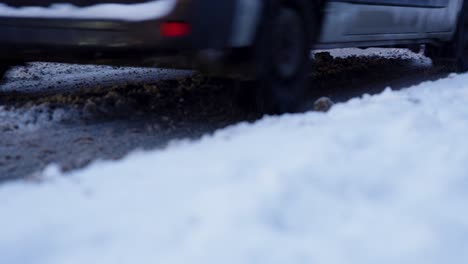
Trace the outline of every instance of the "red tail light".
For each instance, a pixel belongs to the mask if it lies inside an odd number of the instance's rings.
[[[188,23],[182,22],[164,22],[160,27],[160,32],[162,36],[167,37],[181,37],[186,36],[190,33],[191,29],[190,25]]]

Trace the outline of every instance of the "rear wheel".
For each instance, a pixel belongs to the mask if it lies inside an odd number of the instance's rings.
[[[308,11],[313,10],[310,6],[311,1],[295,0],[277,2],[268,7],[259,30],[256,42],[253,48],[253,55],[257,80],[255,84],[242,87],[240,93],[242,104],[249,105],[256,110],[264,113],[273,114],[292,112],[299,110],[308,86],[307,78],[310,71],[310,49],[312,42],[312,36],[316,35],[312,13]]]
[[[0,63],[0,82],[2,81],[4,76],[9,69],[9,66],[7,65],[1,65]]]
[[[430,45],[426,47],[426,55],[433,60],[433,64],[438,65],[444,65],[449,67],[450,69],[460,73],[467,72],[468,70],[468,3],[465,1],[459,16],[456,33],[453,39],[450,43],[445,44],[441,46],[434,46]]]

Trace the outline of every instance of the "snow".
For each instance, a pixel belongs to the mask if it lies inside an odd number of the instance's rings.
[[[70,264],[77,263],[237,263],[310,263],[333,264],[398,263],[402,264],[463,263],[468,262],[468,214],[466,208],[468,193],[468,75],[452,75],[445,79],[426,83],[401,91],[388,90],[377,96],[365,96],[335,106],[327,113],[309,113],[266,118],[253,124],[242,123],[195,141],[177,141],[163,150],[134,153],[121,161],[98,162],[85,169],[64,175],[53,165],[48,168],[39,182],[14,182],[0,186],[0,263]]]
[[[100,4],[82,7],[75,6],[71,4],[59,3],[46,7],[36,6],[13,7],[0,3],[0,16],[7,17],[41,18],[56,18],[79,19],[92,19],[115,20],[140,21],[160,18],[169,14],[175,7],[177,0],[154,0],[143,3],[135,4],[120,4],[114,3]]]
[[[0,83],[0,92],[10,93],[11,92],[19,92],[23,94],[43,94],[44,96],[49,93],[60,92],[60,93],[77,92],[82,89],[90,89],[96,87],[110,87],[127,83],[134,85],[142,85],[146,83],[152,83],[164,80],[174,79],[186,77],[191,75],[194,71],[154,68],[116,67],[97,65],[80,65],[57,63],[34,62],[23,66],[14,67],[5,75],[5,82]],[[44,127],[48,129],[56,123],[62,123],[76,120],[82,114],[79,110],[72,107],[61,106],[60,108],[52,107],[46,103],[38,105],[24,105],[21,107],[12,107],[0,106],[0,132],[10,131],[33,132]]]
[[[412,52],[407,49],[391,48],[368,48],[364,49],[356,48],[341,48],[343,49],[319,50],[313,53],[319,52],[328,52],[334,57],[344,58],[354,56],[362,56],[373,57],[375,56],[385,58],[401,59],[412,60],[416,63],[426,64],[430,64],[431,62],[429,58],[424,56],[423,52],[417,53]]]
[[[47,104],[42,104],[40,105],[34,106],[27,108],[7,108],[3,106],[0,106],[0,133],[10,131],[33,132],[41,128],[47,128],[56,123],[69,121],[79,116],[78,112],[71,109],[65,109],[61,108],[55,109],[50,108]]]
[[[186,77],[191,75],[194,71],[156,68],[124,67],[116,67],[100,65],[82,65],[58,63],[38,62],[29,63],[25,66],[19,66],[11,68],[5,75],[6,82],[0,84],[0,91],[5,92],[15,91],[28,92],[37,92],[41,91],[54,92],[75,91],[82,88],[87,88],[99,86],[106,87],[110,87],[124,83],[130,83],[136,85],[155,82],[162,80],[176,79]]]

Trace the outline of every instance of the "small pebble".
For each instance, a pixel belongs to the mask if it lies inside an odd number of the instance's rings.
[[[313,106],[314,111],[321,112],[327,112],[331,109],[334,104],[334,103],[330,98],[326,97],[321,97],[314,102],[314,108]]]

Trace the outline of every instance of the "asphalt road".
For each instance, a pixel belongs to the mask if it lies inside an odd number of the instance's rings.
[[[234,83],[229,80],[206,78],[193,72],[142,68],[121,68],[41,63],[35,63],[10,70],[0,87],[0,182],[15,179],[32,179],[50,163],[58,164],[65,171],[81,168],[94,161],[120,159],[131,151],[162,148],[175,139],[195,139],[224,127],[245,121],[252,122],[262,117],[260,113],[245,111],[234,104],[232,98]],[[449,71],[443,67],[434,67],[426,57],[401,50],[338,50],[331,53],[334,57],[327,53],[316,54],[316,69],[311,71],[310,106],[319,97],[325,96],[336,102],[342,102],[361,95],[378,93],[386,88],[401,89],[428,80],[443,78]]]

